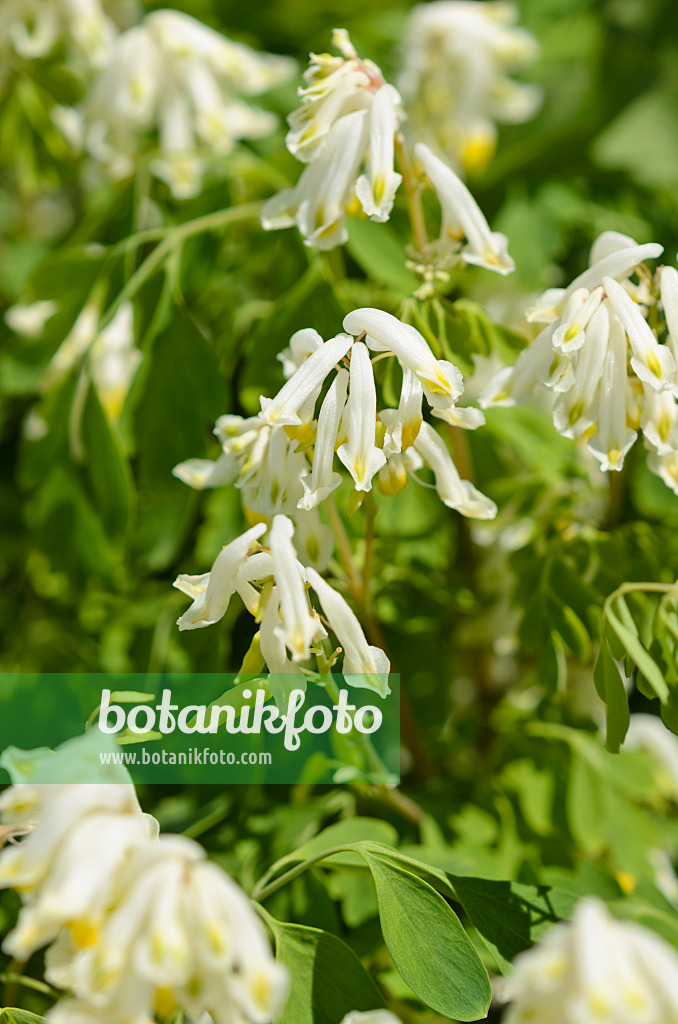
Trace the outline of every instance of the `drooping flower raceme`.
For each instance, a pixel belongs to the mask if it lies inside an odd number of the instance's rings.
[[[180,1009],[196,1021],[207,1011],[216,1024],[262,1024],[271,1022],[286,993],[286,973],[272,956],[267,937],[244,892],[215,864],[208,862],[200,845],[181,836],[163,836],[139,850],[120,876],[117,892],[110,906],[97,942],[74,955],[65,936],[48,954],[46,978],[73,991],[75,998],[63,1000],[49,1015],[49,1020],[62,1024],[76,1020],[122,1024],[130,1020],[149,1022]]]
[[[678,954],[670,944],[646,927],[614,919],[603,903],[593,898],[586,898],[578,903],[571,921],[552,927],[542,941],[516,958],[513,974],[504,982],[503,995],[511,1004],[503,1024],[526,1024],[537,1021],[547,1021],[551,1024],[571,1024],[575,1021],[585,1024],[665,1024],[678,1018]]]
[[[3,948],[19,961],[24,961],[37,949],[53,941],[64,928],[75,947],[93,942],[105,914],[116,872],[149,836],[149,820],[142,814],[132,785],[105,784],[81,785],[33,785],[25,783],[8,788],[0,798],[0,810],[4,823],[33,825],[33,829],[20,844],[7,846],[0,854],[0,886],[20,889],[24,903],[17,925],[6,939]]]
[[[3,949],[21,961],[48,942],[45,976],[51,984],[71,992],[51,1009],[47,1018],[60,1024],[150,1024],[178,1010],[196,1021],[208,1012],[216,1024],[272,1024],[286,993],[286,971],[274,959],[262,925],[243,891],[216,864],[208,862],[199,844],[179,836],[158,836],[156,822],[141,812],[131,783],[38,784],[27,781],[10,786],[0,799],[3,821],[16,833],[28,836],[0,852],[0,885],[17,887],[24,904],[16,927],[5,940]],[[86,768],[81,758],[88,744],[86,735],[68,743],[71,769]]]
[[[417,143],[414,148],[418,168],[435,192],[441,208],[441,224],[438,238],[430,242],[420,240],[418,249],[412,253],[407,265],[422,281],[414,296],[424,299],[436,294],[439,286],[449,285],[452,270],[465,265],[478,266],[505,276],[513,272],[515,265],[508,252],[508,239],[502,233],[492,230],[470,191],[454,171],[424,143]]]
[[[17,55],[25,60],[41,59],[49,55],[60,43],[64,45],[69,55],[75,53],[96,67],[106,59],[108,49],[117,31],[114,23],[106,14],[100,0],[4,0],[0,7],[0,57],[5,60],[7,50],[13,50]]]
[[[474,429],[485,421],[481,410],[456,405],[463,391],[462,373],[451,362],[437,359],[419,330],[387,313],[370,307],[352,311],[343,319],[345,332],[325,341],[312,329],[297,332],[281,356],[287,381],[275,398],[262,397],[260,417],[224,416],[218,421],[215,432],[222,442],[223,454],[217,461],[189,460],[175,467],[174,474],[192,487],[203,488],[235,484],[241,489],[247,510],[268,517],[280,511],[298,520],[322,505],[342,483],[341,466],[347,470],[359,495],[371,491],[375,480],[380,491],[388,496],[403,489],[410,474],[426,465],[433,472],[438,493],[445,504],[472,518],[493,518],[497,508],[468,481],[461,480],[445,442],[423,418],[423,402],[429,406],[431,416],[463,429]],[[394,357],[402,374],[401,395],[397,409],[380,409],[371,352],[376,360]],[[322,532],[316,538],[324,547]],[[308,564],[323,568],[309,558]]]
[[[313,54],[300,91],[302,105],[288,117],[287,149],[306,166],[296,186],[282,191],[267,202],[262,213],[262,223],[265,229],[276,229],[296,225],[309,246],[328,250],[345,242],[348,236],[345,221],[347,210],[352,207],[379,223],[388,220],[402,176],[394,170],[395,138],[402,115],[400,96],[394,87],[386,83],[380,70],[374,63],[359,57],[345,30],[334,30],[333,43],[341,55]]]
[[[107,62],[94,85],[82,110],[83,143],[90,156],[104,166],[110,178],[116,180],[131,176],[141,155],[149,150],[148,138],[155,140],[156,155],[149,164],[153,174],[166,182],[176,198],[188,198],[199,193],[210,153],[224,155],[240,140],[261,137],[274,130],[276,117],[245,102],[240,96],[254,96],[291,77],[296,66],[290,59],[257,52],[240,43],[234,42],[180,11],[164,10],[149,13],[141,24],[119,35],[110,47]]]
[[[300,663],[307,663],[316,654],[326,658],[322,643],[328,635],[320,615],[309,600],[309,587],[316,594],[326,622],[337,638],[344,654],[343,671],[349,683],[374,689],[384,697],[388,692],[389,661],[383,651],[368,644],[358,620],[341,594],[333,589],[312,567],[305,567],[299,559],[298,542],[292,520],[283,515],[276,515],[268,532],[268,543],[253,550],[252,545],[267,531],[264,523],[252,528],[222,549],[209,573],[198,576],[180,575],[174,584],[194,601],[178,621],[180,630],[202,628],[222,619],[235,592],[259,625],[257,637],[262,662],[273,674],[294,673],[301,676]]]
[[[432,3],[420,4],[411,11],[403,35],[403,67],[398,83],[408,115],[411,133],[441,155],[446,156],[462,173],[481,173],[494,155],[497,137],[496,123],[520,123],[532,117],[540,105],[541,97],[538,88],[514,81],[509,74],[533,62],[538,50],[537,42],[528,32],[516,26],[517,10],[513,4],[502,2],[479,2],[475,0],[436,0]]]
[[[566,288],[549,289],[528,314],[528,319],[546,326],[512,366],[501,369],[482,395],[481,405],[513,405],[529,400],[536,388],[546,388],[551,397],[555,427],[563,436],[584,439],[604,470],[621,470],[626,455],[640,431],[650,455],[647,464],[678,494],[678,403],[676,399],[676,330],[678,326],[678,270],[664,266],[653,276],[644,263],[661,255],[662,247],[653,243],[639,245],[627,236],[607,231],[592,246],[590,266]]]
[[[95,386],[102,405],[109,419],[114,422],[119,418],[132,381],[142,359],[142,352],[136,347],[134,332],[134,309],[131,302],[123,303],[106,326],[101,327],[101,310],[99,300],[93,299],[86,303],[68,334],[59,346],[46,367],[39,381],[39,391],[47,394],[64,381],[72,372],[84,366]],[[6,316],[7,323],[17,334],[29,337],[40,336],[48,319],[57,311],[57,304],[50,300],[10,309]]]

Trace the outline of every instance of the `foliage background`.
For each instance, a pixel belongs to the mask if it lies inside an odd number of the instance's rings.
[[[674,909],[658,887],[650,851],[676,852],[675,797],[643,753],[608,754],[600,737],[602,706],[594,691],[592,669],[603,600],[625,580],[674,582],[678,575],[678,499],[636,459],[611,488],[536,409],[495,410],[469,444],[479,486],[501,506],[498,523],[473,529],[420,488],[380,503],[373,606],[410,699],[404,711],[404,793],[408,802],[397,805],[384,794],[361,788],[154,789],[143,798],[166,830],[190,830],[247,888],[273,862],[328,825],[361,815],[389,824],[356,823],[355,837],[389,836],[420,858],[455,874],[554,885],[569,893],[594,891],[678,941]],[[115,247],[137,228],[149,182],[141,172],[134,182],[82,195],[76,174],[37,124],[27,127],[8,100],[0,111],[0,303],[56,297],[61,307],[42,342],[28,342],[0,326],[0,531],[2,671],[226,671],[237,667],[251,639],[249,620],[232,611],[218,627],[179,635],[173,625],[185,601],[169,585],[178,571],[201,571],[244,525],[235,491],[192,493],[170,474],[182,458],[215,454],[212,423],[224,411],[251,413],[282,380],[275,357],[295,329],[313,325],[326,337],[336,332],[345,309],[367,303],[394,310],[411,282],[402,264],[407,215],[400,208],[387,226],[357,224],[344,257],[309,254],[293,231],[264,236],[253,219],[173,245],[165,269],[145,282],[136,295],[138,341],[146,356],[115,434],[91,391],[82,410],[82,456],[74,457],[69,413],[76,381],[68,380],[42,404],[50,432],[40,441],[27,441],[23,424],[34,403],[37,374],[76,318],[95,280],[103,280],[111,303],[151,247],[124,258]],[[678,250],[678,8],[669,0],[519,0],[521,21],[541,41],[541,59],[529,76],[545,90],[544,109],[533,122],[501,131],[498,156],[473,189],[491,224],[508,235],[518,272],[504,282],[471,273],[468,295],[520,335],[520,298],[579,273],[595,236],[609,228],[663,243],[668,263]],[[242,40],[305,60],[309,49],[324,50],[334,25],[347,26],[359,49],[392,74],[407,10],[403,4],[285,0],[249,4],[187,0],[173,5]],[[380,941],[372,885],[364,876],[327,870],[306,874],[274,898],[272,913],[344,936],[408,1020],[437,1021],[396,974]],[[177,204],[156,184],[151,195],[165,225],[177,225],[231,205],[265,197],[298,172],[283,147],[281,131],[215,166],[200,198]],[[465,373],[472,368],[471,354],[517,342],[472,307],[449,323]],[[293,106],[294,83],[270,99],[282,116]],[[16,909],[14,896],[1,897],[0,925],[8,925]],[[633,691],[632,709],[648,710],[647,698]],[[349,523],[360,551],[361,515]]]

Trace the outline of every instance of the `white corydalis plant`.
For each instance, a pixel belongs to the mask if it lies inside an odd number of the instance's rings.
[[[398,84],[404,100],[411,134],[451,161],[457,170],[469,175],[482,173],[494,154],[497,138],[497,123],[520,123],[534,116],[542,102],[538,88],[514,80],[511,73],[533,63],[538,51],[537,41],[525,30],[516,25],[517,11],[513,6],[502,2],[478,2],[474,0],[436,0],[413,7],[404,28],[402,43],[403,61]]]
[[[558,1024],[574,1020],[585,1022],[599,1021],[661,1024],[678,1016],[678,953],[666,940],[642,925],[615,919],[601,901],[588,896],[577,904],[571,921],[553,926],[536,946],[516,957],[513,973],[502,984],[502,997],[511,1003],[504,1018],[506,1024],[524,1024],[528,1021],[546,1019]]]
[[[348,471],[358,492],[369,493],[376,475],[383,494],[396,494],[407,484],[408,474],[430,463],[414,450],[423,420],[424,398],[433,416],[461,429],[475,429],[485,421],[481,410],[456,405],[463,392],[463,378],[458,368],[448,361],[436,359],[424,337],[414,327],[379,309],[361,308],[346,315],[343,325],[346,332],[326,342],[312,329],[296,332],[281,357],[287,381],[273,399],[262,395],[260,417],[221,416],[214,431],[224,446],[219,460],[190,460],[175,467],[174,475],[196,489],[233,483],[241,490],[247,510],[268,517],[280,512],[294,517],[322,506],[339,486],[342,478],[336,470],[335,456]],[[378,409],[377,393],[370,351],[377,352],[375,359],[394,358],[404,375],[398,409]],[[451,485],[437,490],[447,505],[470,517],[487,518],[496,510],[492,501],[465,500]],[[331,550],[320,528],[316,530],[316,547]],[[329,378],[330,383],[315,421],[316,407]],[[318,565],[310,556],[307,563]],[[451,469],[443,477],[451,479]]]
[[[332,41],[342,56],[312,54],[305,76],[305,86],[298,91],[303,103],[288,118],[290,129],[286,140],[289,151],[306,165],[297,185],[274,196],[265,204],[261,219],[264,229],[272,230],[296,225],[308,246],[328,250],[347,241],[346,214],[354,204],[374,221],[383,222],[388,220],[402,176],[394,170],[395,138],[402,115],[400,96],[395,88],[385,82],[382,73],[374,63],[359,57],[345,30],[335,30]]]
[[[298,673],[300,663],[308,662],[319,649],[318,644],[327,637],[327,631],[309,598],[308,587],[316,593],[328,623],[341,644],[344,654],[344,672],[350,685],[371,688],[384,697],[388,692],[389,660],[382,650],[368,644],[358,620],[343,597],[330,586],[310,564],[306,568],[300,560],[301,551],[309,548],[304,517],[312,513],[302,513],[299,529],[286,515],[275,516],[269,531],[268,550],[251,551],[252,544],[267,528],[262,524],[248,531],[222,549],[210,573],[197,576],[180,575],[174,585],[194,600],[191,606],[178,621],[179,629],[204,628],[223,618],[236,591],[247,609],[259,623],[259,648],[271,674]]]
[[[273,114],[253,106],[241,97],[256,95],[291,77],[296,64],[288,58],[259,53],[216,32],[181,11],[163,10],[149,13],[141,23],[117,36],[108,49],[107,59],[80,112],[80,130],[85,151],[115,181],[133,175],[139,157],[148,147],[149,133],[155,136],[160,153],[149,163],[152,174],[166,182],[175,198],[184,199],[199,194],[208,164],[204,156],[205,150],[224,156],[241,140],[262,137],[274,130],[277,120]]]
[[[648,466],[678,494],[678,371],[674,353],[678,314],[678,270],[664,266],[653,275],[644,261],[660,257],[663,247],[654,243],[639,245],[630,237],[607,231],[593,244],[589,267],[566,288],[549,289],[528,313],[528,320],[545,325],[535,340],[522,352],[513,366],[500,369],[480,397],[482,406],[508,406],[530,401],[536,389],[545,389],[551,398],[555,426],[563,436],[584,439],[604,471],[621,471],[626,455],[641,431],[648,454]]]
[[[281,1007],[287,988],[287,970],[274,959],[265,931],[246,894],[214,863],[208,862],[200,845],[181,836],[158,836],[158,823],[141,811],[132,784],[35,784],[28,781],[5,789],[0,800],[2,821],[26,824],[27,837],[0,851],[0,886],[18,888],[23,904],[16,927],[8,935],[2,948],[22,961],[47,944],[45,976],[50,984],[71,991],[49,1011],[49,1020],[62,1024],[76,1020],[119,1024],[182,1012],[196,1021],[209,1012],[215,1021],[235,1020],[250,1024],[272,1021]],[[86,736],[70,742],[70,767],[83,769]]]

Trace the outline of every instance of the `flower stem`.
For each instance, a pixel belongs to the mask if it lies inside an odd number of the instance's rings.
[[[419,186],[416,177],[405,143],[402,133],[398,132],[395,137],[395,149],[397,161],[403,180],[408,206],[409,217],[416,249],[420,253],[424,251],[428,242]]]
[[[171,228],[153,229],[137,233],[112,251],[113,256],[150,241],[161,239],[160,243],[134,272],[102,318],[101,327],[106,326],[113,318],[120,307],[134,296],[151,276],[158,270],[177,245],[189,238],[204,232],[219,230],[230,225],[257,218],[260,212],[262,203],[252,202],[210,214]]]

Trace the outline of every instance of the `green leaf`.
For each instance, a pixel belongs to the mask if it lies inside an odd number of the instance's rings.
[[[0,1010],[0,1024],[47,1024],[45,1018],[37,1015],[25,1010],[16,1008],[5,1008]]]
[[[652,690],[663,703],[668,699],[669,691],[661,671],[651,656],[644,648],[637,634],[632,631],[633,621],[628,625],[623,624],[609,605],[606,610],[608,622],[620,642]],[[628,607],[622,598],[617,598],[616,605],[623,616],[630,617]]]
[[[577,896],[562,889],[521,884],[516,882],[448,875],[457,897],[474,926],[481,935],[495,958],[502,973],[507,973],[515,956],[534,944],[543,932],[554,923],[570,916]]]
[[[264,917],[274,935],[277,959],[290,970],[291,990],[284,1010],[277,1024],[340,1024],[344,1016],[352,1010],[366,1011],[385,1007],[384,1001],[378,989],[351,948],[335,935],[312,927],[279,922],[265,912]]]
[[[608,750],[616,754],[628,731],[630,716],[628,698],[619,669],[608,646],[605,635],[605,630],[601,628],[600,646],[593,673],[594,683],[598,694],[606,705],[606,721],[607,725],[606,742]]]
[[[590,856],[595,857],[601,853],[605,845],[605,838],[602,828],[602,813],[599,777],[591,766],[588,760],[573,748],[566,804],[568,822],[573,838],[579,847]]]
[[[364,848],[360,851],[370,868],[376,886],[383,937],[399,974],[420,999],[437,1012],[458,1021],[474,1021],[486,1016],[491,998],[491,989],[487,972],[459,920],[445,899],[427,883],[398,864]]]
[[[91,386],[85,406],[82,424],[82,433],[86,453],[87,471],[95,498],[95,508],[109,537],[124,538],[128,525],[135,497],[131,473],[119,441],[112,431],[95,390]]]
[[[393,230],[387,225],[360,219],[351,219],[348,226],[349,234],[347,249],[351,256],[366,274],[370,278],[389,287],[403,297],[411,295],[418,286],[417,278],[405,267],[405,253],[400,240]]]

